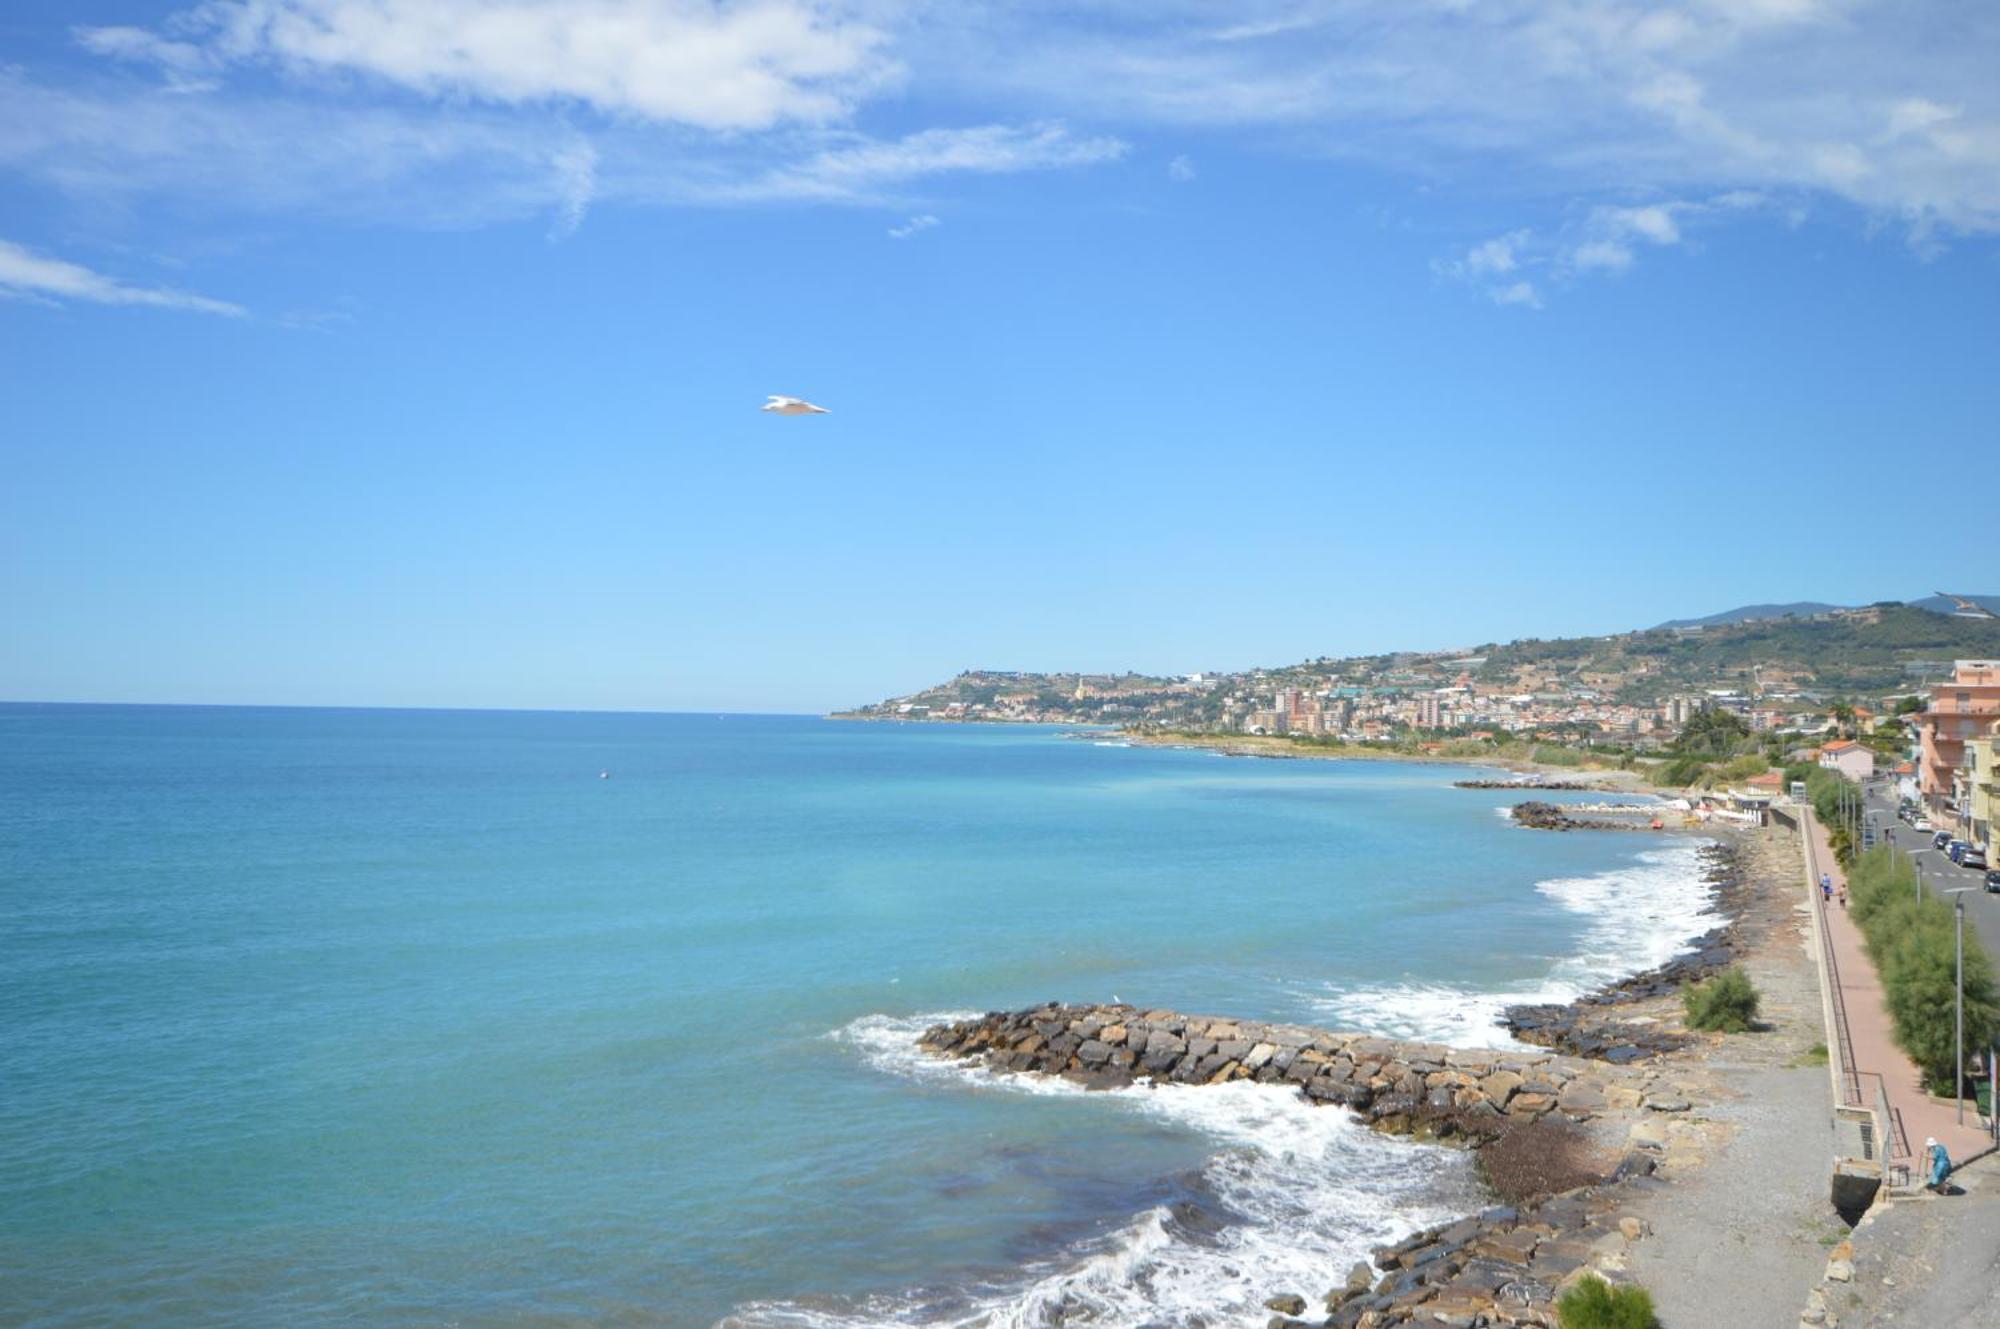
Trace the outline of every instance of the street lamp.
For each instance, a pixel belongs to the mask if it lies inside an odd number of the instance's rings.
[[[1963,1018],[1963,940],[1964,906],[1962,896],[1975,887],[1962,887],[1946,890],[1943,894],[1956,897],[1953,901],[1955,911],[1956,979],[1955,1042],[1957,1058],[1954,1092],[1957,1108],[1957,1124],[1963,1125],[1964,1041]]]

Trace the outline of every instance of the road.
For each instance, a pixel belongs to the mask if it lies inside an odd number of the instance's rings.
[[[1884,781],[1869,784],[1864,810],[1879,837],[1886,833],[1890,843],[1910,854],[1918,866],[1926,890],[1941,895],[1944,890],[1973,886],[1974,890],[1963,897],[1968,921],[1982,941],[1989,956],[2000,962],[2000,894],[1991,894],[1981,889],[1985,872],[1961,868],[1951,863],[1942,851],[1931,848],[1932,834],[1918,832],[1897,819],[1893,787]]]

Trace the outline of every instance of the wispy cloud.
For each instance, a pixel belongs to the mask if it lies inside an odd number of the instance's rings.
[[[1924,0],[1360,0],[1240,0],[1223,20],[1209,0],[1085,0],[1059,7],[920,0],[201,0],[150,24],[77,28],[92,69],[0,67],[0,166],[71,197],[129,203],[155,196],[214,213],[298,211],[435,226],[537,218],[560,241],[596,206],[821,203],[929,207],[951,177],[1068,169],[1112,163],[1152,132],[1185,129],[1298,160],[1353,159],[1475,202],[1486,218],[1439,270],[1521,306],[1585,277],[1622,273],[1728,215],[1796,217],[1830,198],[1855,206],[1927,254],[1959,237],[2000,235],[2000,9]],[[1482,268],[1473,239],[1527,228],[1509,271]],[[1191,181],[1195,162],[1177,155],[1165,167],[1170,181]],[[939,121],[897,121],[915,107],[944,108]],[[1732,193],[1787,202],[1728,209]]]
[[[1124,141],[1110,136],[1075,135],[1061,122],[1043,122],[1024,126],[1002,124],[925,130],[893,140],[871,140],[858,136],[740,185],[719,187],[718,196],[743,200],[788,199],[832,201],[866,201],[881,198],[885,191],[920,177],[954,173],[993,174],[1093,165],[1118,159],[1128,150]]]
[[[244,317],[248,311],[234,303],[176,289],[131,285],[69,261],[40,254],[10,241],[0,239],[0,295],[57,302],[68,300],[110,305],[149,306],[233,317]]]
[[[1731,215],[1770,209],[1770,200],[1753,191],[1731,191],[1702,200],[1665,200],[1636,205],[1600,205],[1546,234],[1526,227],[1473,244],[1459,254],[1433,262],[1433,271],[1441,277],[1466,283],[1500,304],[1540,309],[1549,287],[1572,285],[1584,277],[1622,273],[1633,267],[1642,248],[1671,249],[1688,243],[1687,227],[1711,224]]]
[[[591,144],[580,140],[556,152],[552,163],[557,206],[549,237],[552,241],[566,238],[574,233],[581,224],[596,190],[597,152]]]
[[[161,32],[129,27],[80,28],[79,41],[103,55],[158,65],[176,78],[206,76],[237,66],[263,66],[296,75],[356,74],[422,94],[509,105],[582,103],[601,112],[722,130],[762,129],[784,122],[822,122],[846,116],[863,96],[895,79],[898,66],[882,52],[888,35],[864,19],[858,6],[831,0],[759,0],[755,4],[725,5],[706,0],[209,0],[167,18]]]
[[[921,232],[941,225],[941,221],[937,216],[929,214],[918,214],[910,217],[905,223],[888,229],[887,233],[889,237],[900,240],[909,238]]]
[[[943,84],[1035,104],[1135,134],[1144,126],[1197,126],[1306,156],[1362,159],[1396,173],[1472,188],[1498,181],[1524,212],[1614,194],[1707,195],[1737,188],[1835,197],[1919,234],[2000,235],[2000,8],[1910,0],[1481,0],[1239,0],[1221,24],[1207,0],[1161,0],[1144,6],[1104,3],[1015,11],[987,4],[929,10],[923,38],[948,59],[899,45],[918,93]]]

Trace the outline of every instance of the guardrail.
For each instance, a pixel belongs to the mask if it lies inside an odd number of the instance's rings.
[[[1823,1019],[1828,1033],[1828,1048],[1835,1098],[1840,1105],[1855,1107],[1864,1106],[1859,1075],[1853,1060],[1851,1040],[1838,966],[1824,915],[1825,900],[1817,884],[1824,870],[1812,835],[1813,817],[1808,811],[1801,816],[1800,824],[1807,868],[1807,885],[1813,928],[1818,948],[1822,980]]]

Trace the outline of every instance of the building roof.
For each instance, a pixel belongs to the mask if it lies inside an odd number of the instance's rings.
[[[1837,753],[1856,748],[1860,745],[1856,742],[1851,740],[1838,740],[1824,745],[1821,749],[1822,753]]]

